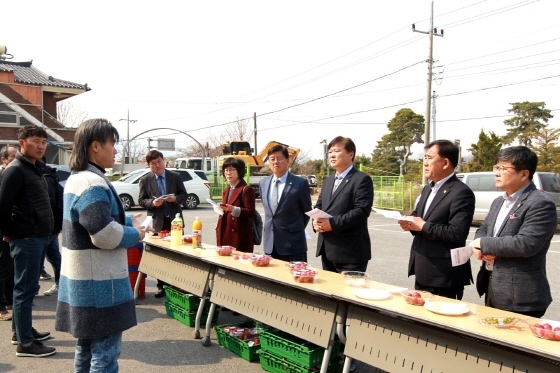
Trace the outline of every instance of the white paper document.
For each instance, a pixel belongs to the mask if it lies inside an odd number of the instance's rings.
[[[384,210],[382,209],[372,208],[376,213],[381,214],[385,217],[388,218],[399,220],[413,221],[413,217],[407,216],[403,216],[400,212],[392,210]]]
[[[174,196],[174,194],[167,194],[163,195],[159,197],[153,196],[155,200],[164,199],[166,199],[168,197]]]
[[[221,208],[219,204],[210,199],[206,199],[207,202],[211,204],[215,212],[219,214],[219,215],[223,215],[224,213],[223,209]]]
[[[466,247],[462,247],[450,250],[451,258],[453,267],[467,263],[470,257],[473,253],[473,247],[468,246]]]
[[[152,216],[147,216],[146,218],[141,224],[141,226],[145,227],[142,229],[145,231],[150,227],[152,226],[153,218]]]
[[[319,209],[315,208],[314,209],[307,212],[306,211],[306,215],[310,216],[311,218],[316,220],[321,218],[326,219],[330,218],[333,216]]]

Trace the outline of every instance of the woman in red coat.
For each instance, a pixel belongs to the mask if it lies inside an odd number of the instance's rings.
[[[243,179],[246,170],[244,162],[240,159],[230,157],[225,160],[222,166],[222,173],[230,185],[224,189],[220,206],[225,213],[219,217],[216,229],[217,246],[227,245],[232,246],[238,250],[244,252],[253,252],[254,244],[253,240],[252,221],[255,210],[255,193],[253,188],[249,187]]]

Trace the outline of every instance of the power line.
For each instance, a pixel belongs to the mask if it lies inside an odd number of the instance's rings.
[[[523,4],[530,0],[524,0],[524,1],[493,10],[489,12],[474,16],[466,19],[462,21],[457,21],[447,25],[444,25],[442,28],[448,29],[459,26],[486,18],[522,7],[532,4],[540,0],[535,0],[527,4]],[[503,10],[499,12],[499,10]]]
[[[464,60],[448,63],[446,63],[446,66],[448,66],[459,63],[471,61],[473,60],[482,58],[501,54],[529,47],[532,47],[543,44],[559,40],[560,38],[556,38],[536,43],[532,43],[528,45],[525,45],[521,47],[518,47],[499,52],[497,52],[485,55],[479,56]]]
[[[461,92],[446,94],[438,95],[441,97],[447,97],[477,92],[493,89],[505,87],[510,86],[517,85],[525,83],[530,82],[545,80],[553,78],[560,77],[560,75],[553,75],[555,76],[550,76],[546,77],[523,81],[495,86],[482,88],[480,89],[473,90]]]

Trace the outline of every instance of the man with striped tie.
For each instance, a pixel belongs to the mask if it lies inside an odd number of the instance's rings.
[[[333,216],[327,219],[316,219],[313,224],[314,230],[319,233],[316,256],[321,256],[323,269],[334,272],[340,272],[349,270],[360,271],[366,271],[368,262],[371,258],[371,244],[367,224],[374,198],[372,178],[364,173],[359,171],[352,165],[356,152],[355,144],[350,138],[338,136],[328,144],[328,158],[330,166],[336,171],[335,175],[330,177],[325,180],[315,207]]]

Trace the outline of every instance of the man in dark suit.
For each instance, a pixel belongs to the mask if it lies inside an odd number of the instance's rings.
[[[162,230],[170,231],[171,227],[171,222],[178,213],[183,219],[181,206],[186,201],[187,193],[183,182],[179,174],[165,169],[165,162],[162,152],[155,150],[150,150],[146,156],[146,162],[152,172],[145,175],[139,180],[139,204],[148,210],[147,214],[153,217],[153,228],[156,233]],[[163,288],[164,283],[158,279],[158,290],[154,296],[158,298],[165,296]],[[175,194],[164,199],[153,198],[168,194]]]
[[[414,237],[410,253],[408,276],[415,275],[415,289],[428,291],[434,294],[451,298],[462,299],[465,285],[469,285],[472,281],[472,274],[469,262],[452,268],[450,250],[459,247],[464,247],[474,215],[475,203],[474,193],[454,175],[454,170],[457,165],[459,156],[459,147],[447,140],[437,140],[430,143],[425,147],[424,166],[426,176],[431,182],[423,190],[416,208],[412,213],[413,221],[398,220],[403,230],[411,232]]]
[[[538,190],[532,180],[538,161],[537,155],[526,146],[516,146],[502,149],[496,157],[497,161],[493,169],[495,176],[496,187],[504,191],[504,195],[495,199],[484,222],[475,235],[475,240],[471,243],[476,258],[484,261],[477,279],[477,289],[481,295],[486,293],[485,302],[486,306],[497,308],[539,318],[543,316],[552,300],[550,288],[546,274],[546,255],[557,224],[557,211],[554,203],[549,197]],[[485,276],[488,280],[485,285],[479,283],[480,276]]]
[[[288,172],[289,153],[286,147],[281,145],[277,145],[268,150],[268,161],[273,174],[260,181],[259,185],[265,214],[264,229],[264,251],[272,257],[286,261],[307,261],[307,246],[305,232],[305,228],[310,218],[305,213],[311,210],[311,200],[309,184],[306,179],[296,176]]]
[[[321,192],[315,207],[322,210],[333,217],[327,218],[321,218],[314,221],[314,230],[319,233],[316,256],[321,256],[323,270],[334,272],[340,272],[349,270],[358,271],[366,271],[368,261],[371,259],[371,245],[367,223],[373,202],[373,185],[371,177],[357,170],[353,165],[356,149],[354,142],[349,138],[338,136],[328,144],[328,155],[330,166],[336,171],[336,175],[329,177],[324,181]]]

